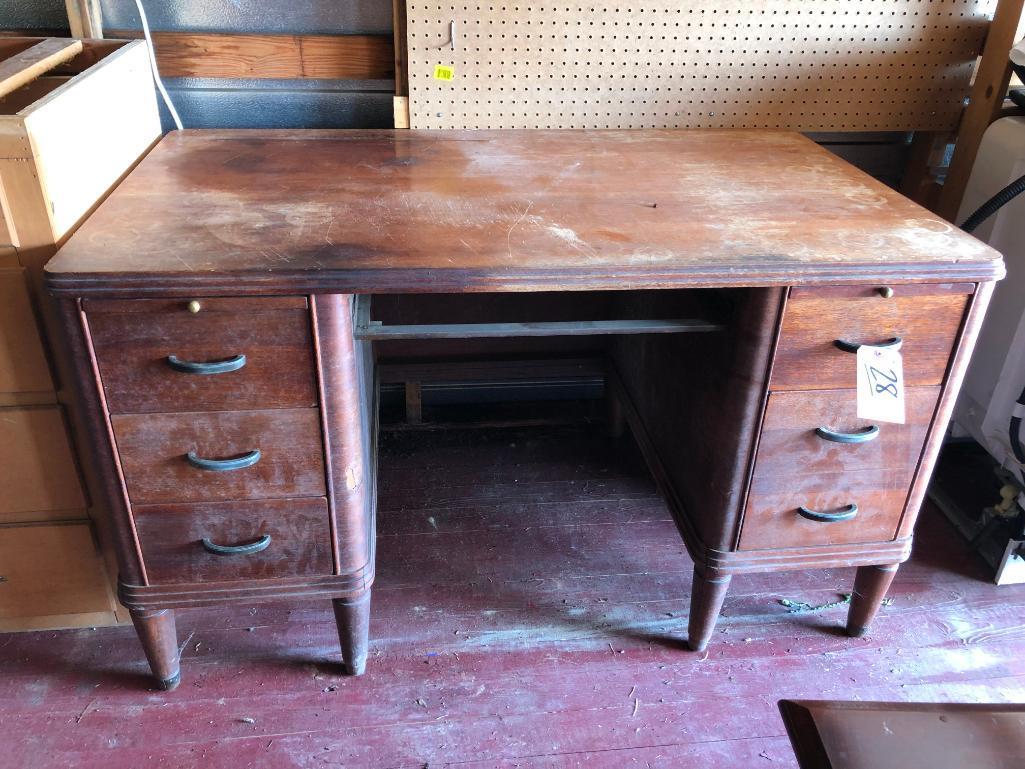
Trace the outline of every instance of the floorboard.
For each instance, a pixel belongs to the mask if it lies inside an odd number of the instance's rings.
[[[179,611],[184,684],[170,695],[151,690],[143,657],[130,628],[0,635],[0,767],[203,767],[209,769],[252,767],[483,767],[535,769],[650,767],[795,767],[775,702],[783,697],[988,702],[1025,702],[1025,586],[996,587],[938,512],[925,511],[912,560],[901,569],[869,637],[851,640],[842,634],[845,606],[793,613],[781,600],[828,607],[850,590],[854,570],[838,569],[736,577],[709,651],[693,654],[684,647],[692,564],[630,441],[611,442],[592,427],[386,433],[382,446],[378,560],[368,673],[358,680],[341,675],[330,607],[318,602]]]

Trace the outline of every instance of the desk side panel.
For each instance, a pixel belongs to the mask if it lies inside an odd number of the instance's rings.
[[[335,573],[339,575],[361,573],[368,576],[366,587],[371,583],[373,574],[373,506],[374,458],[369,454],[367,402],[372,393],[366,392],[361,371],[361,351],[353,337],[353,296],[340,294],[312,296],[327,472],[328,493],[335,547]]]
[[[99,531],[101,542],[112,542],[117,556],[121,581],[133,585],[147,584],[139,543],[129,511],[129,503],[103,393],[86,317],[77,299],[61,299],[57,304],[71,370],[71,378],[76,384],[72,396],[76,401],[76,410],[82,434],[79,436],[90,457],[95,470],[96,486],[104,504],[95,520]]]
[[[748,289],[725,291],[717,296],[726,303],[725,316],[727,331],[716,333],[634,337],[616,341],[612,347],[613,363],[634,416],[633,427],[646,453],[692,555],[700,561],[705,550],[732,551],[764,404],[772,352],[784,296],[784,289]]]

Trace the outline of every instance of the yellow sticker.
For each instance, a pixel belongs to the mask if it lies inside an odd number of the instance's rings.
[[[451,81],[454,76],[454,66],[436,65],[434,71],[434,79],[445,81]]]

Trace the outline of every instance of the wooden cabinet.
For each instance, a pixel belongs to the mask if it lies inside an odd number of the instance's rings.
[[[974,286],[969,284],[919,284],[908,286],[836,286],[790,289],[780,323],[767,401],[737,546],[739,551],[806,546],[882,542],[896,540],[914,476],[920,464],[956,342]],[[875,424],[856,418],[856,351],[861,344],[898,346],[903,356],[906,390],[906,420],[904,424]]]
[[[74,626],[89,626],[110,624],[114,599],[107,573],[89,522],[83,521],[0,526],[0,632]]]
[[[989,284],[923,283],[910,285],[796,286],[778,292],[762,288],[737,297],[739,311],[725,321],[733,345],[661,340],[633,353],[621,349],[615,372],[635,434],[668,500],[696,565],[688,639],[695,650],[708,644],[733,574],[827,566],[858,566],[847,630],[855,635],[865,632],[896,569],[910,552],[911,532],[973,338],[989,297]],[[857,345],[892,343],[899,343],[904,360],[906,413],[904,424],[875,422],[857,417]],[[688,374],[698,356],[703,362],[702,379],[716,385],[695,384]]]
[[[120,564],[119,593],[137,627],[156,676],[164,688],[175,688],[179,679],[173,608],[232,600],[317,596],[333,598],[344,659],[351,672],[362,673],[366,662],[369,598],[373,577],[374,462],[369,451],[373,422],[363,405],[373,399],[373,379],[352,332],[353,300],[348,294],[301,297],[222,298],[201,296],[186,300],[93,301],[64,303],[65,319],[82,381],[92,380],[87,394],[94,454],[104,470]]]
[[[88,456],[78,453],[73,437],[81,431],[81,416],[74,410],[66,357],[62,351],[52,301],[42,290],[42,267],[57,247],[161,134],[145,44],[138,42],[5,37],[0,40],[0,60],[6,67],[0,91],[0,420],[0,572],[8,579],[0,584],[0,630],[112,624],[121,619],[110,582],[115,573],[111,552],[100,553],[90,515],[102,516],[84,489],[83,479],[96,478]]]
[[[973,284],[922,284],[916,285],[795,287],[789,289],[781,312],[760,425],[752,437],[755,448],[742,512],[738,511],[736,547],[709,569],[703,561],[697,566],[689,642],[695,649],[706,645],[732,572],[754,568],[793,568],[825,561],[859,565],[847,630],[853,635],[864,634],[899,564],[908,556],[909,536],[963,369],[965,335],[976,332],[989,291]],[[857,349],[862,344],[898,346],[903,356],[906,406],[904,424],[879,423],[857,418]]]
[[[70,232],[160,135],[160,125],[145,44],[139,42],[32,38],[6,38],[0,42],[0,61],[18,57],[32,74],[16,80],[21,86],[0,96],[0,185],[4,190],[3,228],[11,245],[18,247],[22,263],[40,267],[53,252],[53,245]]]

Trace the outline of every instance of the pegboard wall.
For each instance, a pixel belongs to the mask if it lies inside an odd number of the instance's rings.
[[[782,128],[809,131],[876,131],[951,130],[957,126],[975,62],[996,4],[995,0],[701,0],[689,3],[666,0],[625,0],[621,3],[509,2],[450,4],[414,0],[406,6],[411,128],[670,128],[715,127]]]

